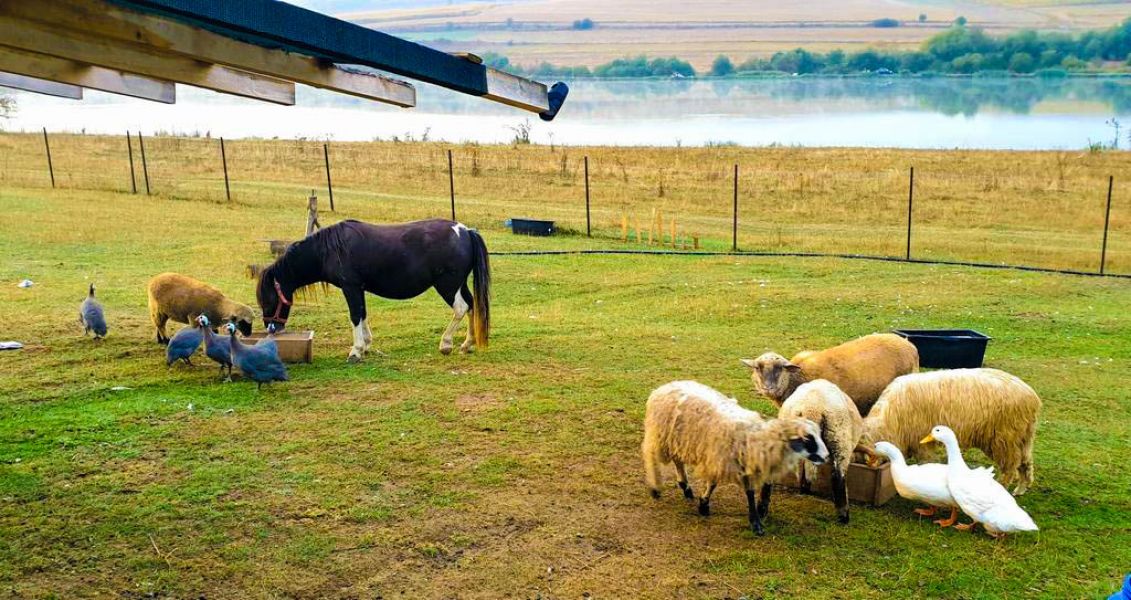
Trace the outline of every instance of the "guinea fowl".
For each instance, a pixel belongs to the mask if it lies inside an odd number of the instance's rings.
[[[289,378],[285,367],[277,354],[277,349],[271,345],[262,346],[258,345],[246,345],[235,337],[236,327],[229,322],[228,327],[231,349],[231,359],[233,364],[238,367],[245,376],[257,382],[259,388],[265,383],[276,381],[287,381]]]
[[[84,335],[88,335],[93,331],[95,341],[105,337],[108,330],[102,305],[95,298],[95,287],[91,283],[87,298],[83,301],[80,307],[80,321],[84,327]]]
[[[267,335],[260,339],[255,345],[257,347],[264,348],[272,352],[276,356],[278,356],[278,348],[275,335],[276,331],[276,327],[275,323],[270,323],[267,328]]]
[[[204,346],[206,356],[220,365],[220,373],[223,377],[226,367],[227,373],[226,381],[231,381],[232,364],[231,357],[231,340],[227,337],[215,335],[210,327],[209,319],[204,315],[200,315],[197,320],[202,329]]]
[[[169,341],[166,350],[166,362],[168,366],[178,360],[183,360],[187,365],[192,365],[190,358],[202,344],[204,335],[202,329],[198,324],[181,328]]]

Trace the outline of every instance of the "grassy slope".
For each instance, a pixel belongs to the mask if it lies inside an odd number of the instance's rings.
[[[0,316],[5,338],[24,340],[30,347],[0,357],[0,591],[17,597],[142,596],[197,597],[466,597],[740,597],[1095,597],[1108,593],[1131,561],[1131,477],[1119,461],[1131,452],[1126,383],[1131,372],[1131,288],[1127,282],[1022,273],[830,260],[590,257],[494,258],[495,326],[491,350],[474,356],[440,357],[435,349],[448,312],[432,294],[405,303],[370,300],[376,347],[388,352],[356,367],[344,364],[349,338],[344,302],[335,294],[297,310],[295,325],[319,331],[316,362],[291,368],[294,381],[257,392],[249,383],[219,384],[211,367],[165,369],[145,316],[144,282],[154,273],[173,269],[211,281],[246,301],[253,296],[242,265],[266,258],[262,239],[295,229],[301,218],[267,191],[231,206],[196,200],[8,187],[0,188]],[[910,515],[911,504],[898,500],[881,509],[854,508],[852,525],[838,526],[829,503],[784,493],[775,502],[766,539],[744,532],[744,506],[734,489],[719,490],[716,515],[702,520],[672,492],[656,503],[644,494],[637,455],[643,399],[654,386],[675,378],[695,378],[737,395],[744,405],[768,412],[769,404],[754,397],[736,358],[772,348],[788,352],[892,327],[973,326],[994,336],[988,363],[1025,377],[1046,401],[1037,447],[1037,487],[1023,500],[1043,532],[1000,542],[937,528]],[[82,338],[73,317],[87,282],[94,279],[107,306],[113,332],[101,346]],[[513,237],[488,223],[475,221],[494,250],[611,245],[567,236],[547,241]],[[402,208],[355,200],[331,218],[398,219]],[[38,282],[27,291],[10,284],[27,276]]]

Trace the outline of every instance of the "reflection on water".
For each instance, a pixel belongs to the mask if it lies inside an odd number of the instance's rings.
[[[1113,131],[1104,122],[1115,116],[1131,122],[1131,79],[949,79],[860,78],[848,79],[789,78],[779,79],[577,81],[558,120],[549,125],[534,121],[534,141],[581,145],[698,145],[712,143],[960,148],[1077,149],[1097,141],[1111,142]],[[422,84],[418,109],[406,111],[336,94],[300,88],[297,107],[279,107],[181,87],[177,106],[166,106],[91,92],[84,103],[20,94],[20,109],[8,128],[32,130],[40,127],[115,134],[128,128],[233,137],[308,137],[347,140],[423,138],[453,141],[506,142],[514,136],[512,128],[528,117],[514,109]]]

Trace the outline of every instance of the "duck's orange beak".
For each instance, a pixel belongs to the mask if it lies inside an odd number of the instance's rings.
[[[920,441],[920,444],[925,444],[938,441],[933,437],[934,436],[930,434],[924,438]]]

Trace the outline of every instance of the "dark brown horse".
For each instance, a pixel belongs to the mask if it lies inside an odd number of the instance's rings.
[[[440,353],[449,354],[453,346],[453,336],[465,315],[471,313],[467,336],[460,348],[461,353],[487,347],[490,324],[490,269],[487,249],[479,233],[453,221],[436,219],[396,225],[377,225],[347,220],[321,230],[290,246],[284,255],[260,273],[257,296],[265,325],[275,324],[277,330],[286,326],[296,289],[323,281],[341,289],[348,305],[354,336],[348,360],[358,362],[368,350],[372,337],[366,318],[365,292],[392,299],[410,299],[434,287],[453,310],[453,317],[440,342]],[[473,276],[474,295],[467,285],[469,275]]]

